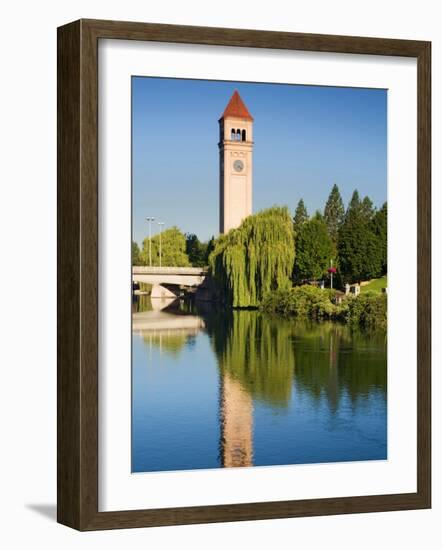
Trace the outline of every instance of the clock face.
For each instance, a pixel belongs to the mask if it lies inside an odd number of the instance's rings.
[[[244,165],[242,161],[240,160],[235,160],[233,164],[233,167],[236,172],[240,172],[244,169]]]

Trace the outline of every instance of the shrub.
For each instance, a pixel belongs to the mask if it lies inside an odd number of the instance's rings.
[[[304,285],[285,290],[280,290],[269,293],[265,296],[259,309],[268,313],[299,318],[308,318],[316,320],[338,320],[343,321],[366,330],[387,330],[387,298],[386,294],[367,292],[356,297],[346,296],[340,304],[335,303],[336,291],[314,287],[309,285]]]
[[[266,295],[262,302],[261,307],[263,311],[289,316],[304,318],[308,317],[314,319],[339,319],[342,315],[342,307],[333,302],[336,293],[333,290],[323,289],[308,285],[304,285],[285,290],[280,290]]]
[[[367,292],[355,297],[348,299],[348,310],[345,317],[348,322],[365,329],[372,329],[386,330],[387,326],[387,295],[384,293],[380,294],[372,292]]]

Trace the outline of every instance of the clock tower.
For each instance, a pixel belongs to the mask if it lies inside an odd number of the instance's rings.
[[[238,227],[244,219],[252,213],[252,162],[253,140],[253,118],[236,90],[219,120],[220,136],[219,143],[220,165],[220,233],[226,233],[231,229]]]

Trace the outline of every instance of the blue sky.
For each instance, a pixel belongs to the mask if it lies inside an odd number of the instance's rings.
[[[346,206],[355,187],[362,196],[368,195],[378,207],[387,199],[387,90],[267,84],[132,77],[133,228],[133,238],[140,244],[148,232],[145,216],[152,216],[165,223],[164,228],[176,225],[184,232],[196,233],[202,241],[218,234],[218,195],[219,191],[218,158],[219,118],[236,88],[254,118],[253,212],[275,205],[287,205],[293,213],[299,200],[303,198],[310,214],[323,207],[333,184],[337,182]],[[152,227],[152,234],[157,233],[156,221]]]

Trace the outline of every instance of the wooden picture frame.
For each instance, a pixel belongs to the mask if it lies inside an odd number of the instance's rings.
[[[293,517],[427,508],[431,506],[431,415],[430,358],[431,332],[431,242],[430,238],[431,164],[431,46],[430,42],[386,39],[321,35],[94,20],[80,20],[58,28],[58,374],[58,522],[80,530],[90,530]],[[116,39],[322,52],[412,57],[417,59],[418,75],[418,144],[417,198],[418,230],[417,263],[419,287],[417,310],[417,366],[417,493],[411,493],[222,505],[107,512],[98,512],[98,179],[98,40]]]

